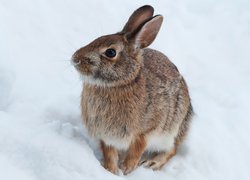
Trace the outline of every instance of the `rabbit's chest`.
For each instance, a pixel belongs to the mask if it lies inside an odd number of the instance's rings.
[[[140,115],[139,113],[140,111],[138,107],[131,100],[131,96],[129,100],[129,98],[125,96],[120,96],[119,98],[115,98],[108,94],[104,95],[89,92],[83,95],[82,102],[82,113],[85,124],[90,134],[96,137],[101,139],[105,139],[110,142],[110,144],[117,142],[126,141],[134,133],[138,131]]]

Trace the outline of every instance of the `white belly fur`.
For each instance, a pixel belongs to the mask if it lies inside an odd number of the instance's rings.
[[[102,140],[104,141],[106,145],[109,145],[114,147],[119,150],[127,150],[132,141],[132,140],[131,136],[130,138],[119,139],[107,137],[108,138],[103,138]]]
[[[175,141],[176,133],[171,134],[169,133],[159,134],[153,133],[155,134],[150,134],[147,138],[147,145],[146,150],[151,152],[160,151],[170,151],[174,146]]]
[[[155,152],[156,151],[170,151],[174,146],[175,138],[177,134],[177,132],[169,133],[160,133],[152,132],[154,133],[150,133],[146,138],[146,141],[147,143],[145,151]],[[132,141],[133,138],[131,137],[124,139],[118,139],[107,137],[108,138],[103,138],[103,141],[108,145],[110,145],[118,149],[119,150],[127,150]]]

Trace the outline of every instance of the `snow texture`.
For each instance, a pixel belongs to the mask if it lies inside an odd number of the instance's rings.
[[[126,179],[130,180],[145,179],[170,179],[193,180],[210,179],[245,180],[250,179],[250,132],[249,128],[250,76],[250,0],[164,0],[158,1],[140,0],[136,1],[110,0],[63,0],[0,0],[0,180],[63,180]],[[192,100],[196,114],[192,124],[188,138],[179,150],[177,155],[160,171],[154,171],[141,167],[127,176],[115,176],[104,169],[100,164],[101,154],[95,141],[89,138],[81,122],[80,115],[80,96],[82,85],[81,81],[77,73],[71,65],[69,60],[74,51],[100,36],[116,32],[120,30],[131,13],[137,8],[145,4],[151,4],[155,9],[156,13],[162,14],[165,18],[160,33],[151,47],[164,52],[177,66],[187,81],[190,89]]]

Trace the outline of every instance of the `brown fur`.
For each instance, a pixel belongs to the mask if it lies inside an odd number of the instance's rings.
[[[111,146],[107,146],[102,140],[101,143],[101,148],[103,153],[104,163],[103,165],[105,169],[106,169],[115,174],[118,174],[119,169],[118,166],[118,154],[117,150],[113,147]]]
[[[146,145],[146,143],[144,135],[139,135],[141,136],[136,137],[130,145],[128,151],[128,153],[123,163],[121,168],[123,171],[125,175],[129,173],[137,167],[141,157],[145,149]]]
[[[163,54],[158,51],[147,48],[146,50],[142,48],[151,44],[155,38],[160,28],[162,21],[162,16],[148,17],[152,15],[153,11],[152,7],[144,6],[135,11],[123,29],[120,33],[100,37],[86,46],[80,49],[73,55],[72,60],[80,74],[87,79],[83,87],[81,104],[83,121],[89,133],[96,138],[100,140],[104,158],[104,167],[113,173],[117,173],[117,150],[123,150],[127,151],[127,155],[121,166],[124,174],[131,172],[137,166],[141,156],[149,144],[149,138],[158,135],[163,135],[168,134],[170,138],[174,137],[174,146],[168,151],[162,151],[153,159],[155,164],[150,166],[153,169],[160,169],[176,152],[177,147],[186,136],[192,115],[192,106],[190,101],[188,89],[184,79],[179,72],[175,65]],[[110,58],[105,55],[105,50],[109,48],[115,49],[117,54],[114,58]]]
[[[122,32],[126,33],[127,32],[131,32],[135,31],[137,27],[138,27],[143,23],[149,19],[153,16],[154,10],[151,6],[144,6],[140,8],[135,11],[130,17],[128,21],[124,27],[122,31]]]

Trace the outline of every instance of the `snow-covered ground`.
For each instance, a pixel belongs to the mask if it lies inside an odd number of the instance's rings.
[[[249,119],[250,81],[250,0],[171,0],[152,1],[94,0],[0,0],[0,180],[45,180],[122,179],[136,180],[141,179],[179,179],[183,180],[220,179],[245,180],[250,179],[250,123]],[[141,167],[127,176],[116,176],[106,171],[100,164],[101,155],[95,142],[88,137],[80,119],[80,102],[81,82],[76,72],[69,62],[72,53],[78,48],[86,44],[98,36],[116,32],[120,30],[133,10],[144,4],[154,5],[156,13],[164,14],[165,19],[160,33],[152,47],[162,51],[176,64],[188,82],[196,115],[193,121],[191,130],[187,140],[179,150],[178,154],[160,171],[155,172]]]

